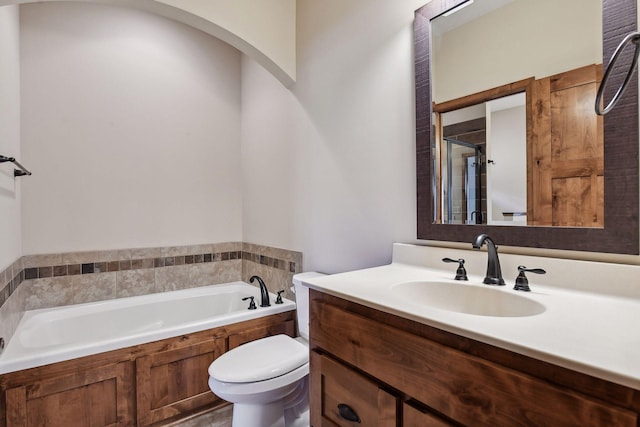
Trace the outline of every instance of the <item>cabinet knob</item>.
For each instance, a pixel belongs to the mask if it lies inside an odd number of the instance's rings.
[[[361,423],[361,420],[357,414],[349,405],[340,403],[342,404],[338,404],[338,409],[340,416],[346,420],[353,422]]]

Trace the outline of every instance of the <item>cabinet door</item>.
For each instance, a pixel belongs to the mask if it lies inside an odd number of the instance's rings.
[[[185,347],[166,351],[138,358],[136,362],[137,380],[137,411],[138,425],[145,426],[180,415],[222,402],[211,392],[208,386],[208,368],[212,361],[223,353],[225,349],[225,340],[223,336]]]
[[[63,427],[74,426],[109,427],[134,425],[133,390],[127,386],[131,381],[133,371],[131,362],[123,362],[54,377],[6,390],[6,427]]]
[[[379,385],[347,367],[325,356],[315,352],[311,352],[311,423],[313,427],[330,426],[341,426],[393,427],[397,425],[397,409],[398,399],[379,387]]]
[[[405,402],[403,405],[403,427],[453,427],[454,425],[432,413],[425,411],[423,411]]]

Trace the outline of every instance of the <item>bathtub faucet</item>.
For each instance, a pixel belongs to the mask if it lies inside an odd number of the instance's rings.
[[[267,288],[263,280],[263,279],[256,275],[255,275],[250,278],[250,283],[253,283],[255,279],[259,282],[261,293],[261,307],[267,307],[271,305],[269,300],[269,296]]]

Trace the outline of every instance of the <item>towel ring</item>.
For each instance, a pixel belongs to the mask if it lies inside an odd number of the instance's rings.
[[[616,49],[604,74],[598,90],[595,102],[595,112],[599,115],[605,115],[615,106],[624,92],[637,66],[638,59],[640,52],[640,32],[632,32],[623,39]],[[606,84],[610,74],[620,54],[628,42],[631,42],[635,44],[635,50],[633,60],[626,75],[625,79],[607,106],[603,109],[600,107]]]

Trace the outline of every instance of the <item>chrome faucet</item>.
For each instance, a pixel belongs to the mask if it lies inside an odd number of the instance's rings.
[[[263,307],[267,307],[271,305],[269,300],[269,296],[267,288],[263,280],[263,279],[256,275],[255,275],[250,278],[250,283],[254,283],[254,280],[258,280],[260,286],[261,294],[261,302],[260,306]]]
[[[502,276],[500,264],[498,256],[497,247],[492,239],[486,234],[480,234],[475,239],[472,245],[474,249],[479,249],[486,241],[488,253],[488,260],[486,276],[483,281],[484,284],[497,285],[503,286],[506,285]]]

